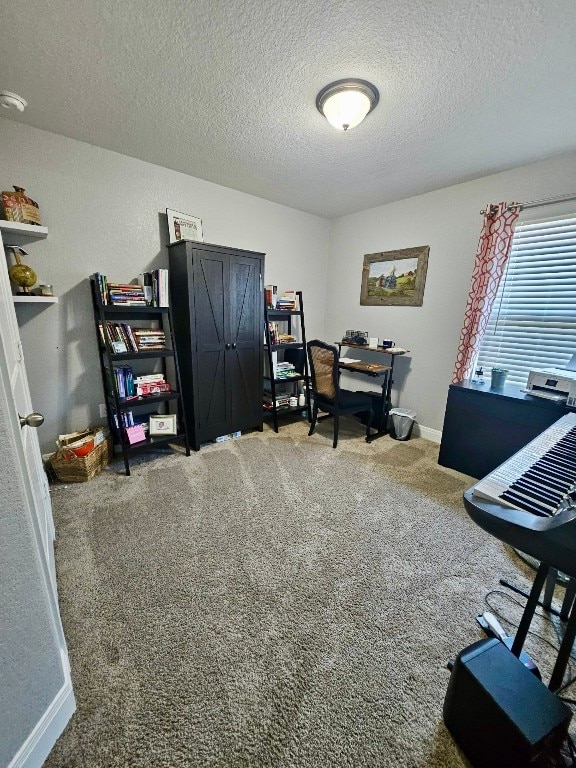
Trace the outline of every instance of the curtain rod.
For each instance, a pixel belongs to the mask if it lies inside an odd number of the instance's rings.
[[[576,200],[576,192],[568,195],[521,203],[512,204],[507,206],[506,210],[511,210],[517,208],[521,211],[525,209],[549,205],[562,202],[568,202]],[[479,212],[483,215],[487,212],[485,208]]]

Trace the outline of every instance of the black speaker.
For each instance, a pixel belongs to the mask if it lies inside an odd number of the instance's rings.
[[[540,758],[556,756],[565,739],[572,714],[570,709],[539,680],[498,639],[486,639],[473,644],[460,652],[454,664],[444,703],[444,721],[451,734],[474,768],[524,768],[538,765]]]

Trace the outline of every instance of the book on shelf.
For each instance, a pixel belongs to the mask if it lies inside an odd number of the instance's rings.
[[[137,376],[135,379],[136,394],[140,396],[155,395],[170,392],[171,390],[171,385],[165,381],[164,374],[160,373]]]
[[[143,272],[138,277],[139,281],[143,288],[144,293],[147,305],[150,306],[154,306],[154,296],[153,289],[152,272]]]
[[[269,284],[270,285],[265,285],[265,304],[267,309],[276,309],[277,291],[277,286]]]
[[[113,367],[112,373],[109,369],[106,369],[107,373],[108,381],[111,391],[114,391],[114,384],[115,384],[120,398],[125,399],[136,396],[136,389],[134,380],[133,369],[129,366]]]
[[[102,304],[108,304],[108,298],[107,281],[106,276],[96,271],[93,276],[97,290],[99,294],[99,299]]]
[[[133,334],[138,352],[153,350],[166,349],[166,342],[165,331],[158,329],[133,329]]]
[[[297,300],[296,291],[285,291],[281,296],[277,298],[275,306],[277,310],[286,311],[294,311],[298,309],[297,304]]]
[[[135,377],[135,381],[137,384],[164,381],[164,374],[160,372],[157,372],[149,374],[142,374]]]
[[[156,307],[169,307],[168,270],[160,268],[149,272],[140,273],[137,283],[126,283],[110,282],[105,275],[97,272],[93,276],[99,296],[100,302],[105,305],[132,307],[143,307],[147,306]]]
[[[126,429],[140,425],[147,435],[149,431],[149,422],[150,416],[155,414],[150,413],[136,414],[132,410],[120,412],[119,414],[113,413],[113,423],[117,431],[121,429],[125,431]]]
[[[113,353],[132,352],[137,353],[145,351],[166,349],[166,339],[165,332],[160,329],[148,329],[134,328],[126,323],[107,322],[103,324],[99,322],[98,326],[100,338],[103,346],[108,346]]]
[[[146,301],[143,288],[138,284],[124,284],[107,282],[109,304],[115,306],[146,306]]]
[[[275,374],[274,378],[281,379],[290,379],[298,375],[298,373],[295,367],[292,363],[286,362],[276,363],[275,370]]]
[[[290,397],[291,397],[289,393],[276,393],[275,404],[276,402],[276,407],[285,407],[289,406],[290,401]],[[274,402],[274,398],[270,390],[264,390],[263,399],[263,404],[266,406],[273,406]]]
[[[285,361],[278,360],[278,352],[274,349],[271,353],[272,369],[270,372],[269,358],[265,357],[265,375],[271,378],[278,379],[291,379],[298,375],[298,371],[293,363]]]
[[[155,307],[169,307],[168,269],[159,269],[148,272],[144,272],[139,275],[139,280],[142,285],[148,305]]]
[[[278,323],[269,321],[268,324],[268,334],[270,339],[270,343],[273,345],[280,343],[279,338],[280,332]]]

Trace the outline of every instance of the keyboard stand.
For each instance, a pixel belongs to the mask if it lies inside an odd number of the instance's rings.
[[[544,603],[552,601],[550,595],[541,602],[540,597],[543,588],[549,580],[552,571],[555,584],[557,571],[546,564],[542,562],[539,567],[522,616],[511,650],[514,655],[518,657],[524,645],[537,605],[563,618],[563,613],[566,617],[566,627],[548,687],[553,692],[559,691],[563,687],[563,681],[576,636],[576,579],[570,579],[567,588],[561,612]],[[526,594],[520,590],[501,579],[500,583],[511,588],[517,593]]]
[[[559,573],[555,568],[550,568],[544,587],[544,596],[542,601],[538,600],[538,606],[558,617],[563,621],[567,621],[569,616],[569,612],[576,595],[576,580],[568,577],[559,578]],[[557,583],[565,587],[566,590],[560,611],[552,605],[552,602],[554,590]],[[499,584],[526,598],[529,598],[529,593],[505,579],[500,579]]]

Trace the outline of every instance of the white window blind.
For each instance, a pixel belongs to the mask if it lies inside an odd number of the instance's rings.
[[[500,367],[509,370],[507,382],[525,385],[530,370],[535,368],[564,367],[576,351],[576,213],[569,218],[560,218],[516,225],[511,252],[505,273],[502,278],[476,364],[487,368]]]

